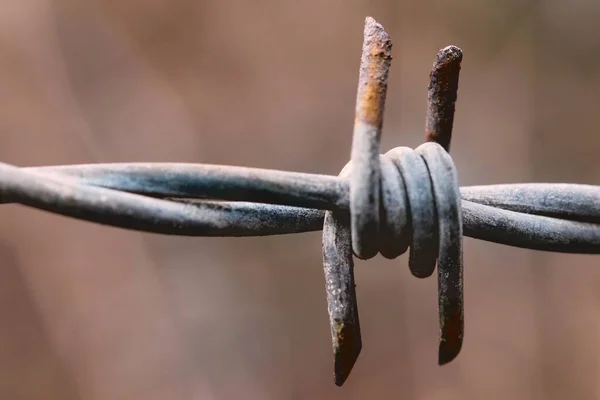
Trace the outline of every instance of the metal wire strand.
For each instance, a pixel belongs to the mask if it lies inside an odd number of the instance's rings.
[[[437,266],[438,270],[438,304],[440,323],[439,364],[443,365],[453,360],[461,350],[462,346],[464,326],[463,279],[462,225],[460,197],[457,174],[453,163],[448,153],[437,143],[426,143],[415,150],[424,158],[430,173],[437,212],[439,243]]]
[[[288,234],[323,230],[324,210],[340,210],[349,214],[349,180],[333,176],[241,167],[194,164],[136,163],[91,164],[21,168],[0,162],[0,203],[18,203],[50,212],[110,226],[161,234],[185,236],[234,237]],[[497,185],[460,187],[464,236],[516,247],[564,253],[600,254],[600,186],[573,184],[522,183]],[[119,219],[124,210],[136,215],[134,222]],[[100,217],[94,218],[97,207],[104,207]],[[254,216],[256,220],[250,226],[243,223]],[[160,209],[160,218],[155,218],[154,208]],[[181,207],[181,202],[189,203],[192,207]],[[232,201],[210,202],[205,199]],[[112,207],[103,206],[99,203],[111,203]],[[547,193],[547,196],[537,197],[537,193]]]
[[[346,381],[362,349],[354,273],[353,254],[366,260],[379,253],[392,260],[409,250],[409,269],[418,279],[431,276],[437,267],[440,328],[439,363],[444,364],[454,359],[462,347],[464,323],[462,236],[530,249],[569,253],[600,254],[600,186],[539,183],[459,187],[456,169],[449,153],[462,52],[455,46],[446,47],[438,53],[430,78],[426,128],[426,143],[415,149],[397,147],[381,155],[379,147],[387,78],[391,60],[391,42],[380,24],[367,17],[357,98],[356,116],[350,161],[338,176],[203,164],[133,163],[76,165],[21,168],[0,162],[0,203],[16,203],[66,216],[110,226],[161,234],[189,236],[262,236],[323,230],[323,263],[334,358],[334,382],[340,386]]]
[[[323,263],[331,334],[334,358],[334,383],[339,386],[343,385],[350,373],[362,349],[362,343],[355,286],[351,231],[351,222],[348,214],[338,211],[326,211],[323,226]],[[342,177],[349,177],[350,164],[347,164],[339,175]]]

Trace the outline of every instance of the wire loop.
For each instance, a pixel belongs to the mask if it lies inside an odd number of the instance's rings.
[[[569,184],[523,184],[459,187],[456,169],[449,154],[462,51],[453,45],[438,52],[430,77],[426,127],[427,142],[414,150],[400,146],[380,155],[380,140],[388,71],[391,60],[391,41],[381,25],[371,18],[366,19],[351,159],[338,176],[239,167],[196,164],[132,163],[78,165],[20,168],[0,162],[0,204],[16,203],[69,217],[126,229],[163,234],[189,236],[262,236],[323,230],[323,264],[334,359],[335,384],[343,385],[362,350],[362,343],[355,288],[353,254],[367,260],[378,254],[392,260],[409,250],[409,268],[414,277],[425,278],[433,274],[437,262],[440,329],[439,363],[444,364],[454,359],[462,349],[464,320],[462,236],[466,236],[517,247],[567,253],[600,254],[600,186]]]

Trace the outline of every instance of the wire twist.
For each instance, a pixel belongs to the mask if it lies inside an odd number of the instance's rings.
[[[360,352],[362,346],[353,272],[353,253],[363,259],[370,258],[378,251],[386,258],[393,259],[406,252],[410,245],[409,267],[414,277],[425,278],[433,274],[437,263],[441,339],[440,337],[439,364],[445,364],[455,358],[462,345],[464,321],[463,312],[462,220],[459,188],[456,170],[448,153],[438,143],[425,143],[415,150],[405,147],[397,147],[378,157],[373,165],[365,165],[363,170],[345,168],[339,176],[345,177],[351,174],[350,191],[357,177],[376,176],[378,184],[366,188],[369,192],[379,191],[378,214],[371,214],[368,202],[350,204],[350,215],[337,211],[327,211],[323,231],[323,254],[331,332],[334,349],[335,383],[341,386],[349,374]],[[362,223],[363,229],[356,231],[351,223],[358,220]],[[361,249],[370,248],[368,257],[359,253]]]
[[[439,364],[444,364],[453,360],[461,350],[464,330],[462,243],[463,235],[496,243],[538,250],[572,253],[600,254],[600,187],[574,184],[520,184],[459,187],[456,170],[449,153],[462,51],[453,45],[440,50],[431,71],[426,124],[426,143],[415,149],[397,147],[382,155],[379,148],[388,72],[391,61],[391,41],[381,25],[371,18],[366,18],[351,158],[338,177],[325,175],[240,167],[198,164],[133,163],[77,165],[21,168],[0,162],[0,203],[17,203],[66,216],[122,228],[162,234],[190,236],[261,236],[323,230],[323,261],[334,358],[334,381],[339,386],[345,382],[362,348],[353,269],[353,255],[366,260],[380,253],[387,258],[395,258],[410,249],[409,268],[414,276],[424,278],[432,275],[437,263],[440,324]]]

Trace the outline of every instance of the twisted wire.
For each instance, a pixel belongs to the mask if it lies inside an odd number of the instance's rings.
[[[232,166],[174,163],[132,163],[88,164],[21,168],[0,162],[0,204],[17,203],[53,213],[110,226],[166,235],[210,237],[235,237],[281,235],[322,230],[325,209],[349,214],[349,180],[335,176]],[[600,254],[600,186],[577,184],[522,183],[460,187],[464,236],[514,247],[563,253]]]
[[[149,163],[124,163],[29,167],[21,168],[0,162],[0,203],[16,203],[69,217],[121,228],[163,234],[189,236],[263,236],[323,230],[323,259],[329,317],[333,346],[335,384],[343,385],[362,349],[352,258],[370,259],[378,253],[392,260],[409,250],[409,269],[416,278],[430,277],[437,267],[440,328],[439,364],[444,364],[454,359],[461,350],[464,330],[462,236],[518,247],[556,252],[600,254],[600,186],[572,184],[513,184],[459,187],[457,172],[449,152],[458,78],[463,52],[451,45],[438,53],[430,78],[426,134],[427,142],[415,149],[397,147],[381,155],[379,148],[388,71],[391,60],[391,41],[379,23],[367,17],[361,65],[351,159],[338,176],[205,164]]]

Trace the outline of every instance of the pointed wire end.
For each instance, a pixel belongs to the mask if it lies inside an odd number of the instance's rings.
[[[447,339],[442,339],[439,344],[438,363],[441,367],[442,366],[449,363],[457,357],[461,350],[463,341],[462,337],[457,337],[449,340]]]
[[[438,52],[434,66],[434,69],[438,69],[443,67],[448,64],[456,66],[459,66],[462,61],[463,55],[462,51],[458,46],[450,45],[443,48]]]
[[[425,133],[427,142],[436,142],[442,146],[446,151],[450,151],[450,146],[455,109],[455,103],[457,99],[458,84],[463,54],[462,50],[456,46],[451,45],[445,47],[438,52],[432,69],[430,73],[430,82],[428,88],[428,100]]]
[[[389,35],[381,24],[371,17],[366,17],[364,26],[363,39],[356,109],[355,122],[360,122],[373,127],[379,132],[383,123],[383,115],[386,96],[389,70],[391,65],[392,58],[391,54],[392,48],[392,42]]]
[[[440,325],[441,332],[439,345],[438,362],[440,366],[447,364],[455,359],[461,351],[464,337],[464,316],[462,303],[461,299],[460,304],[440,305],[441,314]],[[445,297],[442,293],[441,298]]]
[[[349,376],[360,354],[362,347],[362,342],[359,328],[355,325],[347,325],[343,326],[339,326],[337,330],[338,334],[337,342],[334,346],[334,382],[336,386],[341,387],[345,382]]]
[[[389,36],[382,25],[382,24],[377,21],[371,16],[367,16],[365,19],[364,32],[364,38],[371,38],[378,35],[378,39],[384,41],[389,40]]]

